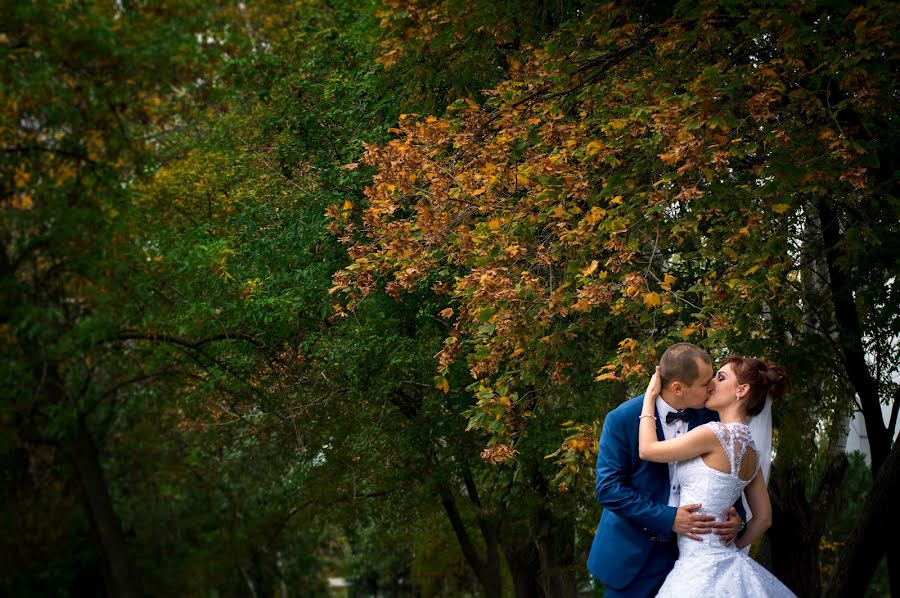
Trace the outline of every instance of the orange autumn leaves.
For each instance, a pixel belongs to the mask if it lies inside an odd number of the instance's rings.
[[[333,291],[346,297],[340,310],[352,309],[362,297],[380,288],[396,298],[423,285],[449,297],[454,306],[443,309],[439,315],[454,324],[437,357],[440,372],[434,384],[445,393],[450,389],[446,375],[459,354],[465,350],[471,377],[482,381],[480,406],[494,399],[509,415],[489,409],[500,430],[516,430],[520,425],[513,400],[500,401],[493,389],[495,382],[515,386],[525,377],[509,371],[546,372],[551,384],[566,384],[568,363],[558,361],[555,349],[576,335],[558,329],[561,319],[585,317],[600,306],[607,312],[623,312],[625,301],[636,302],[642,309],[662,307],[664,300],[644,276],[628,270],[639,249],[626,233],[637,214],[625,195],[605,193],[593,172],[617,151],[594,137],[583,123],[562,121],[548,108],[547,114],[509,110],[492,121],[490,113],[469,102],[458,102],[450,119],[402,115],[394,140],[381,147],[367,146],[364,161],[379,168],[366,192],[368,203],[354,218],[348,203],[330,208],[331,226],[347,246],[354,263],[336,275]],[[651,202],[662,195],[653,190]]]
[[[338,313],[353,309],[363,297],[381,289],[400,301],[406,293],[425,287],[448,299],[439,316],[451,325],[437,358],[436,388],[449,393],[449,368],[463,357],[474,382],[469,388],[478,402],[468,414],[471,427],[487,430],[497,442],[510,442],[526,425],[532,407],[520,398],[525,388],[564,388],[575,372],[589,368],[597,381],[641,378],[661,343],[698,339],[727,329],[732,305],[759,300],[789,303],[793,297],[787,274],[795,266],[783,242],[788,229],[783,223],[801,213],[803,193],[823,189],[866,190],[866,170],[857,163],[865,152],[849,138],[834,135],[829,124],[810,138],[805,123],[776,114],[786,106],[808,117],[817,107],[797,90],[787,95],[785,82],[810,67],[787,55],[746,69],[733,68],[730,48],[746,40],[734,39],[736,29],[717,26],[716,15],[703,15],[688,27],[677,24],[642,33],[640,25],[622,22],[616,8],[604,7],[597,18],[609,18],[609,31],[578,42],[585,49],[558,56],[544,49],[532,50],[526,61],[516,61],[513,78],[490,90],[484,107],[468,99],[457,101],[445,116],[402,115],[389,144],[367,146],[363,161],[377,169],[362,205],[350,200],[329,209],[330,227],[347,247],[353,263],[333,276]],[[603,339],[608,358],[585,367],[562,349],[583,337]],[[638,43],[647,45],[622,62],[599,60]],[[606,324],[629,331],[627,338],[608,339],[600,334]],[[840,169],[825,176],[829,160],[841,161]],[[808,172],[795,175],[791,169],[804,159]],[[572,64],[595,64],[596,72]],[[770,36],[781,32],[772,20]],[[691,52],[702,47],[702,61]]]

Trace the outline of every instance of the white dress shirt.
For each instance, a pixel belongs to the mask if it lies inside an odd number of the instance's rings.
[[[663,400],[659,395],[656,400],[656,410],[662,427],[665,440],[669,440],[680,436],[684,434],[688,431],[688,423],[684,420],[676,420],[669,424],[666,423],[666,414],[678,411]],[[676,462],[668,462],[670,491],[669,495],[668,506],[678,507],[680,503],[680,485],[678,482],[676,474]]]

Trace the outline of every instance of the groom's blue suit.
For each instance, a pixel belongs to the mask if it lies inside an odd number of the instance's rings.
[[[639,417],[643,403],[642,395],[620,405],[606,416],[599,443],[596,477],[596,498],[604,508],[588,559],[588,568],[591,574],[606,585],[606,596],[654,596],[679,555],[672,530],[677,508],[667,506],[669,496],[669,473],[667,464],[641,461],[638,450]],[[718,414],[706,409],[692,410],[688,425],[689,429],[710,421],[718,421]],[[665,438],[657,412],[657,436],[661,441]]]

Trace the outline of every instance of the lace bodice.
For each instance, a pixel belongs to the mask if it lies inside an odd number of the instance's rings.
[[[750,480],[741,480],[738,474],[741,463],[749,450],[756,452],[748,426],[739,422],[731,423],[711,422],[704,424],[713,431],[725,450],[729,460],[731,472],[727,473],[709,467],[700,456],[678,463],[676,467],[675,474],[681,486],[680,504],[701,503],[698,513],[713,515],[717,521],[725,521],[728,510],[738,499]],[[722,544],[717,534],[705,534],[701,543],[683,536],[678,537],[679,551],[683,555],[698,551],[705,552],[733,551],[737,549],[732,545],[727,547]]]

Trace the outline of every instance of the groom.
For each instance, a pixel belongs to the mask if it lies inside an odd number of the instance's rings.
[[[702,505],[696,504],[679,507],[680,487],[672,477],[675,464],[643,462],[638,457],[638,432],[643,394],[620,405],[606,416],[599,444],[596,478],[596,498],[604,508],[587,563],[590,573],[606,585],[605,598],[654,596],[679,555],[674,535],[682,534],[701,542],[700,535],[712,532],[721,534],[726,541],[734,540],[743,519],[731,508],[727,522],[715,523],[712,516],[693,513]],[[661,396],[656,399],[657,435],[660,440],[674,438],[703,423],[718,420],[717,414],[703,408],[713,386],[713,370],[710,357],[706,351],[690,343],[679,343],[667,348],[660,361],[662,387]]]

